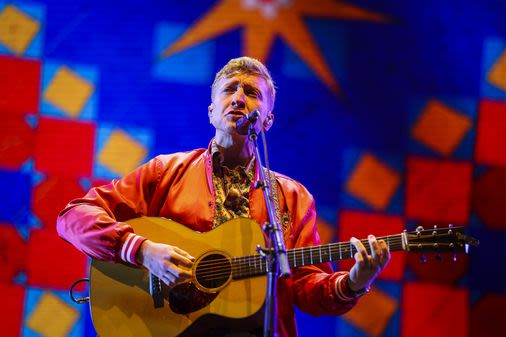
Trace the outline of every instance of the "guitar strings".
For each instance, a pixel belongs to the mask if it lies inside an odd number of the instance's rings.
[[[266,261],[258,255],[256,256],[252,256],[253,260],[254,260],[253,265],[257,265],[254,268],[251,264],[251,258],[239,263],[233,263],[232,268],[229,266],[225,268],[211,268],[204,272],[199,272],[198,274],[199,278],[203,278],[207,281],[217,280],[227,278],[232,274],[232,277],[237,278],[246,277],[264,274],[267,268]],[[292,258],[289,258],[290,265],[294,267],[293,260]],[[309,259],[305,258],[302,265],[306,265]],[[328,261],[322,261],[323,263]]]
[[[323,251],[322,257],[327,255],[330,247],[330,252],[328,255],[329,261],[342,259],[341,256],[345,255],[347,259],[353,256],[346,256],[351,253],[356,253],[356,250],[353,246],[350,251],[348,242],[343,250],[343,245],[327,246]],[[222,258],[211,261],[204,261],[200,263],[199,271],[206,271],[211,270],[215,271],[220,269],[226,270],[230,269],[230,264],[226,263],[231,259],[225,258]],[[301,258],[304,263],[312,260],[306,257],[310,249],[314,251],[316,247],[308,248],[310,247],[301,248],[303,247],[289,250],[288,255],[289,260]],[[240,268],[251,266],[251,262],[256,262],[256,259],[260,259],[260,255],[249,255],[251,256],[237,257],[232,258],[232,265],[236,266]],[[396,240],[390,242],[390,248],[403,247],[398,244],[402,241]],[[339,254],[340,258],[339,259],[329,256]],[[314,254],[318,257],[318,252],[320,249]],[[306,258],[303,258],[305,249]],[[319,248],[321,246],[315,246]],[[214,267],[218,266],[218,268]]]
[[[205,277],[209,280],[221,279],[224,277],[229,277],[231,272],[234,277],[244,277],[256,275],[264,273],[264,266],[266,262],[260,255],[252,255],[248,256],[231,258],[232,262],[224,267],[221,261],[228,261],[228,258],[212,260],[214,262],[203,262],[204,269],[202,267],[199,276]],[[301,266],[320,263],[314,261],[318,261],[318,250],[320,254],[321,263],[329,261],[340,260],[344,258],[352,258],[354,253],[358,250],[348,242],[340,242],[325,245],[309,247],[300,247],[291,249],[287,252],[289,262],[292,267],[298,267],[297,263],[300,257]],[[385,237],[377,237],[378,240],[386,240],[390,250],[400,250],[404,248],[402,234],[398,234]],[[370,247],[368,250],[368,239],[362,239],[361,242],[365,245],[370,255]],[[312,253],[317,250],[315,256],[317,260],[313,260]],[[325,261],[323,260],[322,249],[325,256]],[[339,254],[339,258],[334,258],[335,254]],[[260,266],[260,271],[258,271],[257,265]],[[210,279],[209,276],[217,276]],[[309,259],[307,253],[310,253]],[[329,255],[326,254],[329,250]]]
[[[232,263],[228,263],[229,259],[227,258],[216,259],[212,261],[205,261],[199,264],[200,268],[199,269],[201,275],[205,275],[206,272],[229,271],[232,265],[236,269],[247,269],[255,266],[258,260],[262,260],[260,255],[252,255],[250,256],[238,257],[232,258]],[[325,255],[325,262],[335,260],[340,260],[330,256],[339,254],[340,256],[345,255],[347,259],[352,257],[347,255],[356,253],[356,249],[352,247],[351,252],[347,244],[345,248],[341,247],[328,247],[330,250],[326,248],[321,255],[322,263]],[[300,260],[304,265],[312,260],[307,255],[308,251],[306,249],[306,254],[305,256],[302,248],[297,250],[290,250],[288,253],[288,259],[292,262]],[[398,242],[394,241],[390,243],[390,248],[402,247]],[[316,261],[318,261],[318,252],[315,253]],[[314,258],[312,263],[316,263]],[[296,267],[295,263],[293,266]]]
[[[237,277],[252,275],[263,273],[266,268],[266,260],[259,255],[250,255],[241,257],[215,259],[211,261],[204,261],[199,264],[198,273],[199,277],[207,278],[205,280],[221,279],[231,274]],[[356,253],[356,248],[348,242],[341,242],[332,244],[310,247],[301,247],[289,250],[288,255],[288,259],[292,267],[297,267],[293,263],[300,260],[302,266],[309,263],[314,264],[320,263],[318,257],[321,255],[321,263],[336,260],[341,260],[343,255],[347,258],[353,257],[347,255]],[[400,235],[388,240],[390,249],[402,248],[402,239]],[[315,255],[316,259],[312,260],[307,254],[311,250],[317,250]],[[368,243],[367,239],[362,239],[361,243]],[[339,255],[340,259],[332,258],[331,257]],[[317,254],[322,252],[326,255]],[[215,276],[210,279],[209,276]],[[380,240],[384,238],[377,238]],[[230,259],[232,262],[228,263]],[[325,256],[325,262],[323,258]]]

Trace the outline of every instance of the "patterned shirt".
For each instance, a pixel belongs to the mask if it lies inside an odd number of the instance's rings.
[[[250,217],[249,202],[249,197],[251,186],[254,180],[254,155],[246,166],[238,166],[234,168],[229,168],[223,165],[223,158],[216,143],[213,141],[211,145],[211,152],[213,160],[213,181],[216,197],[215,212],[213,222],[213,228],[218,226],[229,220],[240,217]]]

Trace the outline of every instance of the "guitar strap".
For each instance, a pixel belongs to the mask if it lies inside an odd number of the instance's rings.
[[[271,188],[271,198],[274,203],[276,215],[276,219],[281,226],[283,234],[287,234],[287,232],[290,221],[288,213],[282,214],[280,205],[279,196],[278,186],[276,178],[274,173],[264,167],[264,173],[268,180]]]

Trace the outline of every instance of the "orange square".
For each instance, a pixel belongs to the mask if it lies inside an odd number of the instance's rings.
[[[506,91],[506,50],[504,50],[500,57],[490,70],[488,74],[487,79],[490,83],[496,86],[502,90]]]
[[[361,331],[365,332],[367,336],[376,337],[382,336],[392,317],[395,313],[399,305],[398,301],[377,288],[372,288],[371,292],[360,300],[354,308],[343,316],[344,319],[360,329]],[[377,309],[381,307],[381,311]]]
[[[17,55],[23,55],[26,50],[40,29],[40,23],[15,7],[8,4],[0,14],[0,42]]]
[[[400,183],[400,177],[398,173],[380,161],[370,154],[364,154],[357,165],[346,185],[346,189],[348,193],[370,205],[375,209],[382,210],[386,208],[397,189]]]
[[[470,118],[447,106],[436,100],[430,100],[419,119],[411,131],[411,136],[415,139],[441,155],[448,156],[452,154],[461,142],[464,137],[473,124]]]
[[[127,133],[119,129],[114,129],[104,146],[98,154],[98,162],[113,172],[121,176],[126,175],[142,163],[142,160],[146,157],[147,151],[145,146],[133,138]]]
[[[70,117],[77,118],[95,90],[94,85],[70,69],[62,65],[58,70],[44,93],[44,100],[60,109],[70,116]]]

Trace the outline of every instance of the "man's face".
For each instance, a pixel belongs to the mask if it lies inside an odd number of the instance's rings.
[[[260,76],[244,74],[240,74],[227,78],[222,78],[217,82],[213,100],[209,108],[209,116],[210,122],[215,128],[218,133],[225,133],[234,135],[238,134],[235,128],[237,120],[256,109],[260,110],[260,119],[257,123],[263,126],[266,131],[272,123],[272,114],[270,110],[270,106],[269,87],[266,81]]]

